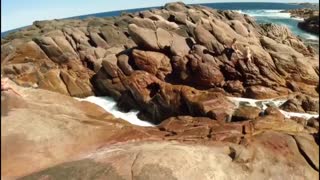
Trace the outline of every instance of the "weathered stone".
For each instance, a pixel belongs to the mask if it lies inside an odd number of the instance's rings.
[[[261,111],[259,108],[250,106],[242,106],[235,110],[235,111],[232,116],[232,121],[239,121],[248,120],[252,120],[258,117]]]
[[[159,79],[164,80],[166,76],[172,72],[172,68],[170,63],[170,59],[165,55],[161,53],[149,51],[133,50],[132,54],[135,61],[136,66],[141,70],[147,71],[148,72],[158,77]]]

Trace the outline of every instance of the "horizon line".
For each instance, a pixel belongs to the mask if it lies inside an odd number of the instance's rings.
[[[166,4],[178,2],[181,2],[187,5],[199,5],[212,4],[216,4],[241,3],[245,4],[246,3],[265,3],[284,4],[301,4],[305,3],[312,4],[319,4],[319,2],[278,2],[250,2],[250,0],[247,1],[249,2],[228,2],[213,2],[195,3],[187,3],[180,1],[170,2],[163,4],[165,5],[158,6],[141,7],[135,8],[111,10],[107,11],[102,11],[93,13],[78,15],[70,16],[62,18],[58,18],[39,20],[34,20],[31,24],[3,31],[1,29],[1,38],[3,33],[7,33],[31,26],[32,26],[34,22],[39,21],[55,20],[59,20],[70,19],[79,17],[83,16],[87,16],[105,13],[109,13],[121,11],[132,10],[142,9],[155,8],[160,8],[165,6]]]

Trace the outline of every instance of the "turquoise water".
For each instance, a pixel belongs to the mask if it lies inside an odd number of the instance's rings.
[[[295,34],[305,39],[315,40],[319,40],[319,36],[308,33],[303,31],[304,30],[299,29],[297,25],[299,21],[301,21],[304,19],[295,18],[291,18],[289,13],[281,13],[280,11],[284,10],[284,9],[264,10],[266,9],[262,10],[239,10],[239,12],[247,14],[255,18],[258,23],[271,23],[278,24],[286,26]]]
[[[301,30],[297,27],[298,19],[289,18],[291,16],[287,13],[280,13],[281,10],[284,10],[301,8],[303,6],[293,4],[281,3],[212,3],[208,4],[200,4],[202,5],[217,9],[226,10],[236,10],[242,13],[248,14],[256,19],[258,23],[273,23],[287,26],[295,34],[301,37],[306,39],[319,40],[319,36],[313,35],[305,32]],[[69,18],[77,18],[81,19],[89,17],[103,17],[118,16],[122,14],[120,13],[126,12],[131,13],[146,10],[151,8],[142,8],[138,9],[131,9],[124,11],[116,11],[99,13],[80,16],[74,17]],[[3,37],[10,32],[19,30],[17,29],[1,33],[1,37]],[[153,7],[156,8],[158,7]]]

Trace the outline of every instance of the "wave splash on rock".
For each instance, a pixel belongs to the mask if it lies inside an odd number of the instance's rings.
[[[248,105],[253,107],[257,107],[261,109],[262,110],[266,110],[268,107],[273,106],[277,107],[278,108],[282,105],[288,100],[286,99],[270,99],[260,100],[245,98],[229,97],[229,98],[232,102],[236,104],[237,108],[238,107],[242,105]],[[287,118],[297,117],[302,118],[308,120],[311,118],[318,118],[319,116],[319,114],[300,113],[294,112],[288,112],[281,109],[278,110]]]
[[[95,104],[103,108],[105,111],[110,113],[117,118],[120,118],[130,123],[135,125],[147,127],[151,126],[155,126],[155,125],[147,121],[142,120],[138,118],[138,115],[139,111],[137,110],[132,110],[128,112],[121,112],[117,106],[117,102],[115,101],[110,97],[105,96],[101,97],[94,96],[90,96],[82,99],[78,98],[75,98],[80,101],[87,101]],[[257,107],[261,109],[261,110],[265,110],[270,106],[274,106],[278,108],[287,101],[285,100],[287,99],[271,99],[259,100],[247,98],[228,97],[236,106],[236,107],[245,106]],[[280,112],[287,118],[297,117],[302,118],[308,120],[311,118],[317,118],[320,116],[317,114],[301,113],[293,112],[289,112],[279,109]]]
[[[155,177],[156,173],[170,175],[159,179],[202,179],[278,179],[319,179],[319,118],[307,121],[297,118],[286,118],[277,108],[269,107],[263,112],[257,107],[237,107],[227,98],[231,96],[258,99],[278,98],[298,94],[286,102],[280,109],[299,113],[319,113],[319,70],[318,55],[311,47],[307,46],[286,27],[271,25],[259,25],[251,17],[231,11],[220,11],[200,6],[190,6],[180,3],[172,3],[158,9],[128,14],[113,18],[91,18],[83,20],[60,20],[37,22],[31,27],[2,39],[2,56],[3,74],[19,85],[29,87],[37,84],[38,89],[28,88],[30,94],[20,99],[9,93],[3,93],[2,104],[7,104],[7,114],[2,115],[1,127],[2,163],[6,165],[1,174],[2,177],[21,177],[31,174],[31,179],[65,179],[58,175],[69,173],[73,179],[77,175],[83,179],[121,179],[148,179]],[[72,97],[82,98],[95,95],[110,96],[117,101],[120,109],[138,109],[143,117],[158,125],[154,127],[146,127],[134,126],[113,116],[92,103],[76,100]],[[252,61],[237,57],[228,58],[224,52],[225,46],[230,44],[234,38],[238,39],[237,48],[244,53],[248,46],[252,53]],[[91,96],[90,101],[99,104],[120,117],[114,102]],[[76,159],[89,155],[97,155],[92,160],[108,166],[104,169],[91,162],[70,163]],[[210,150],[221,145],[225,146],[220,151],[222,161],[217,161],[216,152],[208,151],[201,151],[202,147]],[[38,177],[36,172],[60,164],[62,168],[48,170],[58,173],[50,174],[45,172]],[[130,115],[125,114],[124,118],[139,124],[139,120],[135,119],[137,112],[133,111]],[[110,149],[111,145],[122,146],[126,151],[122,155]],[[151,140],[159,144],[165,141],[175,144],[154,147]],[[177,143],[192,147],[177,152]],[[149,144],[140,148],[129,142],[144,143]],[[113,153],[101,154],[102,149]],[[209,159],[211,167],[202,159]],[[97,170],[103,173],[98,177]],[[191,171],[191,167],[200,167]]]
[[[267,9],[261,9],[257,10],[238,10],[237,12],[248,15],[255,18],[258,23],[271,23],[283,25],[288,27],[294,34],[299,36],[305,39],[319,41],[319,36],[306,32],[305,32],[297,27],[298,23],[302,22],[304,19],[300,17],[295,17],[291,16],[291,13],[284,10],[278,9],[271,10]]]
[[[117,118],[120,118],[132,124],[142,126],[154,126],[152,123],[139,119],[137,115],[138,115],[139,111],[135,110],[132,110],[126,113],[119,110],[116,104],[118,103],[115,101],[110,97],[104,96],[105,97],[90,96],[83,99],[77,98],[76,99],[80,101],[87,101],[95,104],[101,107],[106,111],[110,113]]]

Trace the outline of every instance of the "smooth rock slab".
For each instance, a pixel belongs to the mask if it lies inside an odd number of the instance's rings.
[[[44,178],[55,179],[63,178],[72,179],[92,179],[155,180],[178,180],[183,179],[192,180],[199,179],[203,180],[222,179],[232,180],[236,177],[240,180],[251,179],[317,179],[319,175],[316,171],[306,165],[303,158],[301,157],[293,139],[289,136],[272,133],[260,134],[260,138],[246,149],[240,146],[234,145],[219,145],[213,146],[189,145],[173,142],[144,142],[105,147],[91,153],[75,161],[60,164],[22,178],[23,179],[40,179]],[[283,157],[279,158],[273,151],[289,152]],[[275,138],[280,138],[275,142],[270,142],[270,137]],[[272,150],[279,146],[283,146],[282,150]],[[286,158],[296,155],[299,157],[292,159]],[[286,149],[290,147],[294,149],[291,151]]]

